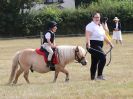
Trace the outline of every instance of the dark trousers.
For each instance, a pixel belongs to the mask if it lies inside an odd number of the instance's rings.
[[[90,67],[91,78],[92,80],[95,79],[95,75],[97,70],[97,76],[101,76],[103,72],[104,67],[106,62],[106,56],[102,49],[103,45],[103,41],[90,40],[90,44],[91,46],[89,47],[94,48],[91,50],[90,48],[89,52],[91,55],[91,69]],[[94,50],[93,49],[95,49],[99,51],[100,51],[100,52],[98,52]],[[101,52],[102,52],[103,53],[99,53]]]

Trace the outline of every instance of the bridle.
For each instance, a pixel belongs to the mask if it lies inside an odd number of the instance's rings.
[[[78,46],[75,50],[75,59],[78,63],[82,63],[81,62],[85,57],[82,56],[81,59],[78,55],[79,51]],[[86,55],[85,54],[85,56],[86,56]]]

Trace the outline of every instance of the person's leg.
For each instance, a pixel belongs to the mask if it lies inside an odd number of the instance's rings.
[[[123,44],[121,39],[120,41],[119,39],[120,44],[122,45]]]
[[[97,57],[93,55],[91,55],[91,65],[90,70],[91,80],[94,80],[95,78],[95,76],[97,68],[98,61],[99,61]]]
[[[48,66],[52,67],[53,66],[51,61],[53,54],[54,53],[52,49],[48,44],[44,44],[43,47],[44,48],[48,51],[49,55],[48,54],[48,59],[47,66],[50,67]]]
[[[96,71],[97,69],[97,65],[99,61],[97,54],[98,53],[94,50],[92,50],[95,49],[95,48],[94,49],[93,46],[90,47],[92,48],[93,48],[88,50],[88,51],[91,55],[91,63],[90,72],[91,80],[94,80],[95,78]],[[92,45],[94,45],[97,44],[95,42],[91,42]],[[94,43],[95,44],[93,44],[93,43]]]
[[[121,31],[117,32],[119,33],[119,41],[122,46],[122,36]]]
[[[115,31],[113,31],[113,34],[112,39],[115,40],[116,44],[118,43],[117,38],[117,32]]]
[[[99,51],[103,52],[103,53],[99,53],[99,57],[98,70],[98,75],[97,73],[98,77],[99,77],[103,75],[103,70],[106,63],[106,57],[103,51],[101,47],[99,47]]]
[[[48,61],[51,61],[53,55],[53,51],[51,47],[47,44],[43,44],[42,47],[47,50],[48,54],[49,53],[48,57]]]
[[[48,61],[51,61],[53,54],[54,53],[51,47],[48,47],[47,50],[49,53],[48,57]]]
[[[112,39],[116,39],[115,32],[114,30],[113,32]]]
[[[103,74],[102,75],[103,71],[104,67],[105,67],[106,61],[106,57],[105,56],[101,54],[100,59],[98,66],[98,76],[102,76]]]
[[[47,47],[47,51],[49,52],[47,65],[49,66],[47,67],[51,66],[49,67],[53,67],[51,60],[52,60],[53,53],[54,53],[51,47]]]
[[[116,44],[118,44],[118,40],[116,40]]]

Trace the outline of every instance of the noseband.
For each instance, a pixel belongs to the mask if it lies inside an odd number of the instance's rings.
[[[76,49],[75,52],[75,60],[79,63],[81,63],[82,59],[86,58],[85,57],[81,57],[81,59],[78,55],[79,49]]]

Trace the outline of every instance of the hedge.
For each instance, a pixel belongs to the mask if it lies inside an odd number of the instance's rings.
[[[77,9],[73,10],[65,9],[67,10],[62,10],[58,9],[55,7],[45,7],[44,9],[36,11],[33,11],[28,13],[20,14],[16,17],[15,18],[15,22],[12,28],[13,28],[11,33],[4,33],[4,31],[3,29],[1,33],[1,28],[0,29],[0,36],[6,36],[10,34],[10,36],[20,36],[33,35],[37,35],[41,32],[46,31],[47,24],[50,20],[54,20],[57,21],[58,25],[58,29],[57,33],[58,35],[77,34],[84,34],[84,30],[86,25],[91,21],[91,14],[94,12],[98,11],[103,15],[101,16],[105,16],[109,18],[108,24],[111,31],[112,31],[112,25],[113,19],[116,15],[119,18],[122,24],[122,30],[125,31],[132,31],[133,29],[133,6],[132,8],[133,2],[123,1],[115,1],[99,0],[98,2],[90,4],[89,6],[85,7],[83,7],[83,6]],[[4,27],[8,26],[9,20],[5,18],[4,17],[4,21],[5,19]],[[2,27],[1,23],[0,24],[0,28],[1,26]],[[8,32],[10,32],[9,30]]]

